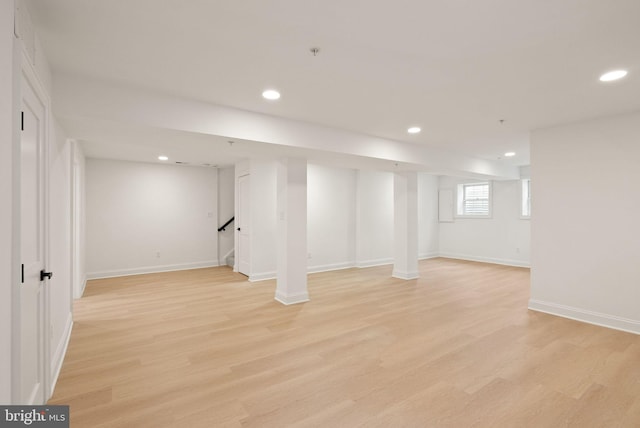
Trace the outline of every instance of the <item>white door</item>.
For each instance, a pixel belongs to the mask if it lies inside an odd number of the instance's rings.
[[[23,129],[21,133],[21,255],[23,270],[20,297],[20,404],[43,404],[45,400],[44,378],[44,283],[41,279],[41,273],[44,269],[44,184],[43,175],[44,167],[45,109],[28,82],[23,79],[22,86],[22,95]]]
[[[237,217],[238,247],[238,271],[243,274],[249,276],[250,272],[250,251],[249,204],[249,191],[250,175],[239,176],[238,183],[238,213]]]

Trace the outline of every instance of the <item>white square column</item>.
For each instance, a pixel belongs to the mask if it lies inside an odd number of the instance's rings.
[[[309,300],[307,288],[307,163],[305,159],[286,158],[279,161],[277,169],[277,275],[277,283],[275,300],[287,305],[305,302]]]
[[[402,172],[394,174],[394,264],[392,276],[401,279],[415,279],[419,277],[418,266],[418,179],[417,172]]]

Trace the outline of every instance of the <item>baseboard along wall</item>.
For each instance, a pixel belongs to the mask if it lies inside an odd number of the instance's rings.
[[[87,273],[87,280],[117,277],[153,273],[175,271],[214,267],[220,266],[219,265],[218,261],[206,261],[202,262],[198,262],[167,265],[150,266],[117,270],[95,272]]]
[[[528,308],[531,310],[587,323],[640,335],[640,321],[624,318],[583,309],[554,303],[531,299],[528,304]]]

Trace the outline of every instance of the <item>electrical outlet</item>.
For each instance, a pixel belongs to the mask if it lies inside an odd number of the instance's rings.
[[[516,253],[520,253],[520,248],[518,247],[516,247]]]
[[[160,258],[160,251],[157,251],[156,253],[156,257],[159,258]]]

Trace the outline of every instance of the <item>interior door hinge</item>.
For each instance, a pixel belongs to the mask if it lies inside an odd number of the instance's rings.
[[[21,131],[24,131],[24,112],[21,112]]]
[[[21,271],[21,282],[23,285],[25,281],[24,278],[24,264],[22,264]]]

